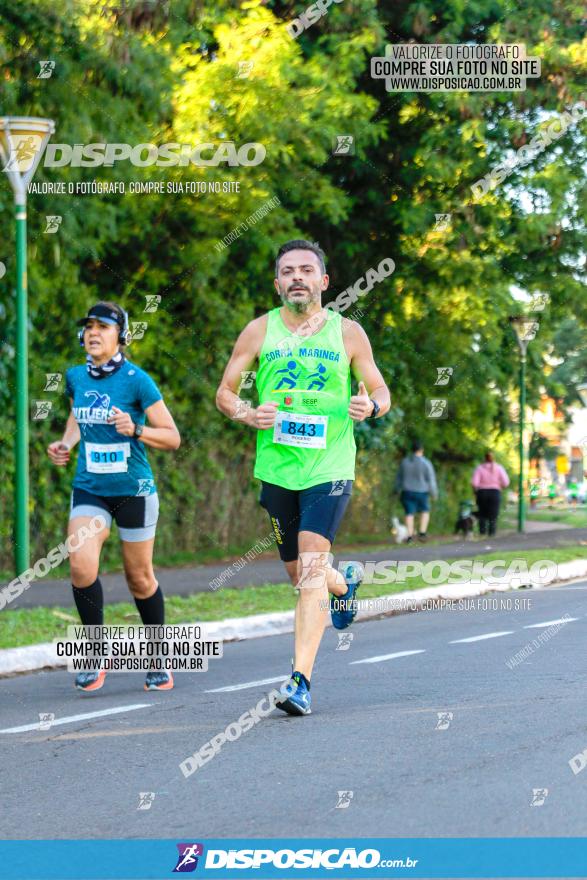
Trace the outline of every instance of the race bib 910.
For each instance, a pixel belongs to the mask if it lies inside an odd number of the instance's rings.
[[[109,444],[100,444],[86,443],[85,449],[86,455],[86,470],[90,473],[122,473],[128,471],[128,464],[127,460],[130,455],[130,443]]]
[[[274,428],[273,440],[277,443],[306,448],[326,448],[328,416],[323,416],[285,412],[278,412]]]

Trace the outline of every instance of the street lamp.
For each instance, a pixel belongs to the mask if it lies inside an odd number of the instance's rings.
[[[533,318],[521,315],[508,318],[515,333],[520,352],[519,395],[520,406],[519,421],[519,487],[518,516],[518,532],[523,533],[525,524],[524,474],[524,423],[526,400],[526,378],[525,374],[527,346],[535,337],[540,324]]]
[[[0,117],[0,159],[13,189],[15,206],[16,233],[16,411],[15,474],[15,564],[17,576],[29,567],[29,525],[28,508],[29,494],[28,367],[27,324],[28,315],[27,296],[26,234],[26,211],[27,189],[55,127],[54,121],[47,119],[20,117]]]
[[[582,383],[578,385],[577,384],[576,389],[582,402],[584,407],[587,408],[587,383]]]
[[[577,384],[576,389],[582,402],[584,407],[587,408],[587,383],[582,383],[578,385]],[[580,441],[580,445],[582,450],[582,461],[585,462],[586,438],[584,438]],[[585,476],[584,464],[582,468],[583,480]]]

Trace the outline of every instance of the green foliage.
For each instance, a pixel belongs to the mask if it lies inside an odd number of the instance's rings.
[[[133,345],[132,357],[158,380],[183,435],[177,454],[151,453],[163,504],[158,546],[165,553],[227,547],[268,531],[252,477],[254,434],[220,416],[214,405],[215,390],[236,335],[247,321],[276,304],[271,263],[282,241],[301,236],[319,240],[327,252],[333,297],[389,256],[397,270],[361,301],[364,325],[393,396],[394,411],[384,423],[357,429],[363,475],[357,482],[350,523],[386,534],[392,498],[382,473],[393,475],[403,447],[417,434],[443,477],[452,506],[485,447],[498,441],[507,451],[511,394],[516,385],[517,353],[506,317],[517,310],[510,288],[550,293],[538,336],[529,349],[529,403],[539,399],[546,356],[566,357],[566,326],[574,321],[573,364],[582,368],[581,339],[587,320],[584,292],[586,131],[580,123],[476,203],[469,186],[535,134],[548,118],[578,100],[587,62],[580,5],[572,0],[523,0],[514,7],[504,0],[406,2],[363,0],[331,6],[326,16],[293,41],[283,26],[304,7],[285,3],[121,0],[0,0],[1,114],[47,116],[57,121],[56,143],[264,143],[268,156],[256,167],[135,168],[126,161],[109,168],[38,169],[36,181],[142,180],[239,182],[241,190],[217,195],[29,195],[30,398],[54,400],[50,419],[31,423],[31,510],[34,557],[62,537],[71,475],[50,467],[44,449],[59,434],[67,412],[66,401],[44,391],[45,373],[62,372],[80,357],[72,322],[98,297],[120,299],[135,320],[150,321],[145,337]],[[369,76],[370,56],[383,54],[386,41],[526,42],[528,55],[541,55],[544,74],[520,94],[389,94]],[[5,182],[0,188],[0,224],[7,274],[0,282],[0,464],[4,488],[0,502],[1,565],[11,558],[14,319],[11,191]],[[281,204],[224,250],[214,245],[275,195]],[[332,140],[339,134],[355,135],[355,156],[332,156]],[[427,420],[425,400],[448,397],[449,419]],[[556,388],[582,377],[569,362],[549,378]],[[47,213],[64,217],[58,236],[42,234]],[[37,79],[39,60],[57,62],[51,79]],[[434,385],[439,366],[454,367],[449,386]],[[146,295],[163,297],[157,313],[143,315]],[[452,214],[447,232],[435,230],[435,213]],[[249,77],[237,77],[238,61],[254,61]]]

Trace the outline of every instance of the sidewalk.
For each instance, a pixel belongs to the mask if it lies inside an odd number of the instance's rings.
[[[407,560],[419,560],[426,561],[451,558],[465,558],[500,551],[545,549],[578,544],[587,540],[587,529],[558,524],[539,522],[527,522],[527,534],[505,533],[493,539],[466,541],[462,540],[439,544],[423,544],[397,545],[391,542],[386,549],[375,551],[355,546],[334,545],[335,559],[352,557],[360,561]],[[210,590],[210,582],[229,568],[233,574],[222,582],[225,589],[286,582],[284,567],[274,552],[246,563],[237,571],[230,568],[232,561],[180,568],[156,568],[156,575],[166,596],[185,596]],[[24,593],[10,605],[10,610],[31,607],[69,606],[73,604],[69,578],[35,581]],[[122,573],[101,575],[106,603],[132,601]]]

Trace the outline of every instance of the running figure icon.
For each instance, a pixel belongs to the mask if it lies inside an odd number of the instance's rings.
[[[279,384],[277,386],[276,390],[280,390],[284,387],[291,389],[295,388],[298,380],[301,374],[301,370],[298,370],[297,374],[294,372],[297,366],[295,360],[291,360],[287,362],[287,367],[276,371],[276,374],[284,374],[280,380]]]

